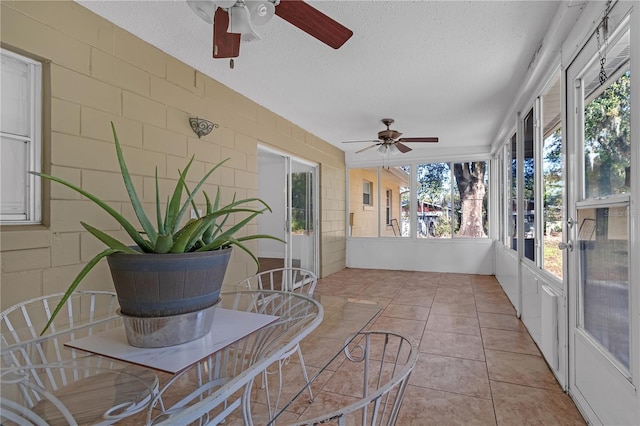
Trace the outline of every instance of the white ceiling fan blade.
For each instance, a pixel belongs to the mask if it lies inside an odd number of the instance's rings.
[[[356,140],[352,141],[343,141],[340,143],[378,143],[381,141],[377,140]]]
[[[374,144],[359,150],[354,153],[359,153],[363,152],[367,150],[375,147],[381,145],[381,143],[378,143]]]

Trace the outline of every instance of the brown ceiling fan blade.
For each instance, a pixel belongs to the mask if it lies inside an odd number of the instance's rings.
[[[213,30],[213,58],[231,58],[239,56],[241,34],[229,33],[227,31],[229,20],[228,12],[219,7],[215,11],[214,17]]]
[[[436,143],[439,141],[438,137],[417,137],[413,138],[402,138],[397,141],[399,142],[423,142]]]
[[[281,0],[275,10],[275,14],[312,36],[335,49],[340,48],[353,34],[353,32],[328,16],[301,0]]]
[[[404,153],[408,152],[412,150],[411,148],[399,142],[395,143],[395,145],[398,149],[400,152]]]
[[[364,148],[357,151],[354,153],[360,153],[375,147],[381,144],[379,143],[377,143]]]

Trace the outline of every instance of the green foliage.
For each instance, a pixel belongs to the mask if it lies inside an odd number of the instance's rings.
[[[313,206],[306,207],[313,202],[313,197],[311,193],[310,174],[302,172],[291,173],[292,191],[292,196],[291,200],[292,206],[292,231],[300,233],[301,232],[313,231],[313,224],[307,216],[309,208],[313,209]]]
[[[439,216],[436,222],[435,229],[435,237],[439,238],[446,237],[451,237],[451,221],[447,215],[444,214]]]
[[[589,197],[605,196],[628,191],[628,178],[631,148],[630,129],[631,99],[630,74],[628,71],[611,84],[601,93],[585,106],[584,117],[584,124],[586,192]]]
[[[244,243],[256,239],[272,239],[285,242],[273,236],[259,234],[238,237],[235,235],[260,214],[271,210],[269,206],[259,198],[233,199],[231,203],[221,206],[219,187],[212,204],[207,193],[203,191],[206,203],[206,214],[189,220],[182,226],[183,219],[191,207],[197,212],[194,197],[213,172],[229,159],[223,160],[208,171],[191,191],[188,187],[186,181],[188,171],[194,160],[193,156],[183,171],[179,171],[179,178],[163,212],[159,190],[157,171],[155,176],[156,198],[156,227],[146,214],[135,189],[123,155],[116,131],[115,126],[111,123],[119,165],[131,205],[143,230],[138,229],[117,211],[96,196],[71,183],[57,177],[35,172],[30,173],[61,184],[79,193],[92,201],[112,216],[123,228],[138,247],[137,250],[86,223],[80,222],[86,230],[108,247],[88,262],[68,288],[52,315],[44,329],[44,333],[64,304],[90,270],[103,258],[115,253],[180,253],[210,251],[224,249],[235,245],[250,255],[259,267],[258,259]],[[226,226],[229,219],[239,213],[246,215],[232,226]],[[256,203],[259,207],[250,207]],[[183,202],[183,192],[186,196]]]
[[[450,169],[449,163],[429,163],[418,165],[417,169],[418,193],[419,199],[424,202],[428,202],[432,204],[441,204],[444,199],[450,196]]]

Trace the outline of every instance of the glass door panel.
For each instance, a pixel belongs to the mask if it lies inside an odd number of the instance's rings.
[[[287,244],[267,239],[258,241],[258,254],[261,270],[265,270],[286,267],[297,267],[318,273],[317,209],[317,167],[261,147],[258,151],[258,197],[265,200],[273,212],[258,216],[258,233],[276,236],[284,240]]]
[[[629,370],[629,340],[630,336],[629,319],[629,230],[627,206],[582,208],[578,210],[578,251],[580,266],[578,325],[603,349],[618,363],[622,365],[625,370]]]
[[[315,271],[316,248],[315,237],[315,166],[305,164],[292,159],[290,173],[290,196],[289,200],[290,224],[290,266]]]
[[[630,176],[631,145],[630,128],[630,104],[631,100],[630,73],[627,63],[620,76],[608,82],[609,86],[604,90],[595,90],[593,94],[588,94],[585,100],[584,123],[584,198],[595,198],[628,193],[631,185]]]

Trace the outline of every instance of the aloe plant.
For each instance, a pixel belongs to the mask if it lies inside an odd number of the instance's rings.
[[[249,254],[259,267],[259,260],[243,242],[256,239],[272,239],[285,242],[279,238],[268,235],[260,234],[237,237],[233,236],[257,216],[272,209],[260,198],[233,199],[231,203],[222,206],[219,187],[212,203],[207,193],[203,191],[206,204],[206,213],[199,216],[194,197],[213,172],[230,159],[221,161],[205,174],[191,191],[188,187],[186,181],[187,174],[194,160],[193,156],[182,172],[179,169],[179,177],[171,197],[167,197],[166,208],[162,208],[159,191],[157,168],[155,175],[156,197],[156,225],[154,226],[144,210],[134,186],[125,161],[113,121],[111,124],[119,166],[130,201],[142,229],[138,229],[121,214],[96,196],[69,182],[57,177],[42,173],[34,172],[30,173],[61,184],[79,193],[92,201],[112,216],[123,228],[139,248],[134,248],[84,222],[80,224],[90,233],[107,246],[105,250],[97,254],[86,264],[73,281],[54,310],[42,333],[47,330],[60,310],[82,280],[101,259],[116,253],[156,253],[160,254],[211,251],[236,246]],[[233,225],[225,228],[228,219],[237,213],[246,214],[244,218]],[[192,207],[197,217],[182,224],[184,216]],[[187,194],[186,199],[182,201],[183,193]],[[247,206],[256,203],[258,208]]]

